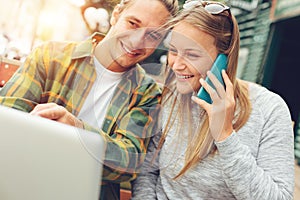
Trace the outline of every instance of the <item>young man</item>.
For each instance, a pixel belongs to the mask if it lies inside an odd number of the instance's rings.
[[[159,29],[169,18],[176,14],[178,7],[177,0],[122,0],[114,9],[111,19],[111,28],[105,37],[96,34],[89,40],[79,43],[55,43],[51,42],[35,49],[28,57],[23,65],[0,92],[0,104],[28,112],[32,114],[96,132],[102,135],[107,140],[107,147],[102,180],[101,199],[119,199],[119,182],[135,179],[135,174],[143,161],[149,141],[155,127],[155,119],[159,110],[160,92],[158,85],[146,75],[144,71],[137,63],[150,56],[161,41],[165,33]]]

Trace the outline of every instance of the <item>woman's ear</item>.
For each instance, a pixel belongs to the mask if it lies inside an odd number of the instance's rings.
[[[119,18],[121,12],[120,9],[120,4],[117,4],[114,9],[112,13],[112,15],[110,21],[111,26],[114,26],[117,22]]]

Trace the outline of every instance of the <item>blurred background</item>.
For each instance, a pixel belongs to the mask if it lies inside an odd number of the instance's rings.
[[[23,60],[24,58],[35,46],[44,41],[51,40],[82,40],[89,36],[93,32],[97,31],[105,33],[109,27],[109,21],[108,21],[110,13],[115,4],[115,1],[87,0],[12,0],[8,1],[4,0],[0,0],[0,54],[10,59],[16,59]]]
[[[229,5],[239,24],[241,35],[241,44],[238,75],[242,79],[258,83],[281,95],[285,100],[290,108],[295,130],[295,155],[300,165],[300,91],[297,86],[298,84],[298,74],[300,66],[297,54],[300,48],[300,0],[226,0],[220,1]],[[34,47],[42,42],[52,40],[68,40],[77,41],[85,39],[95,32],[99,32],[106,33],[110,27],[109,20],[113,8],[119,0],[6,0],[0,0],[0,49],[1,63],[11,64],[13,66],[19,66],[28,54]],[[165,61],[165,50],[159,49],[152,56],[142,63],[148,73],[158,76],[162,65]],[[11,65],[1,65],[6,69],[0,69],[0,76],[9,74],[6,70]],[[184,1],[180,0],[181,6]]]

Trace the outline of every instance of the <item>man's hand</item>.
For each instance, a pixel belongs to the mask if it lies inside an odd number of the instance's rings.
[[[65,108],[54,103],[47,103],[45,104],[39,104],[29,113],[32,115],[38,116],[46,118],[60,122],[66,124],[80,128],[83,128],[83,123],[72,114],[65,109]]]

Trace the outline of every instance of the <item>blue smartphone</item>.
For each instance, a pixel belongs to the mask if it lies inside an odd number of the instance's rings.
[[[223,69],[226,70],[227,66],[227,56],[224,54],[219,54],[216,59],[212,66],[210,71],[212,72],[224,87],[225,87],[224,81],[223,80],[222,75],[221,73]],[[197,95],[200,98],[211,104],[212,102],[212,101],[209,94],[208,93],[204,88],[205,87],[201,87]],[[208,77],[206,77],[205,81],[212,87],[215,89],[214,85],[212,83]]]

